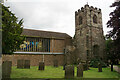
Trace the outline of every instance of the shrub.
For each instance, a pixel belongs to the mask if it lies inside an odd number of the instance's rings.
[[[98,63],[101,63],[102,65],[102,67],[107,67],[107,64],[105,63],[101,60],[97,58],[95,58],[91,60],[90,63],[90,67],[98,68]]]

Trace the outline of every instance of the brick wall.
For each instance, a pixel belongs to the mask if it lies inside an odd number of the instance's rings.
[[[26,59],[30,60],[31,67],[32,66],[38,66],[39,61],[43,61],[44,60],[46,66],[51,65],[52,67],[53,63],[53,60],[56,59],[58,60],[58,65],[63,65],[64,59],[64,55],[62,54],[55,54],[57,55],[49,54],[44,54],[46,55],[38,54],[14,54],[12,55],[2,55],[2,61],[9,60],[7,61],[12,61],[12,65],[15,66],[17,65],[17,60],[20,59]],[[43,57],[44,57],[44,58],[43,59]]]
[[[65,39],[52,39],[50,43],[50,52],[54,52],[63,53],[65,46]]]

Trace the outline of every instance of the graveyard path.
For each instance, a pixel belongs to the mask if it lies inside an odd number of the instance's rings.
[[[120,72],[120,68],[117,66],[113,66],[114,70],[118,72],[119,74]]]

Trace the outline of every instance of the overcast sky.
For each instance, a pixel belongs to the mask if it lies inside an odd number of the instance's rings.
[[[15,13],[18,18],[19,16],[19,19],[23,18],[24,20],[24,28],[30,29],[43,30],[51,31],[60,32],[66,33],[73,37],[75,33],[75,11],[76,11],[82,7],[84,7],[84,5],[88,3],[91,6],[98,7],[96,8],[101,8],[102,12],[102,17],[104,33],[105,34],[107,33],[108,29],[106,28],[106,24],[109,19],[109,13],[113,11],[114,9],[115,8],[110,8],[110,5],[115,1],[113,0],[8,0],[3,3],[7,6],[10,6],[10,10],[14,13]]]

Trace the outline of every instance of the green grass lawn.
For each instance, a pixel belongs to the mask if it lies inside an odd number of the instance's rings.
[[[116,65],[119,67],[120,69],[120,65]]]
[[[33,66],[29,69],[18,69],[14,66],[13,68],[12,66],[12,71],[11,78],[64,78],[64,71],[62,66],[61,66],[57,68],[50,66],[45,66],[45,70],[43,71],[39,71],[37,66]],[[115,71],[111,72],[110,69],[111,68],[103,68],[103,72],[98,72],[98,68],[90,68],[90,70],[86,71],[84,71],[83,76],[85,78],[118,78],[118,74],[119,76],[120,74],[119,74],[116,72]],[[77,72],[77,68],[75,66],[75,78],[78,78],[76,76]]]

